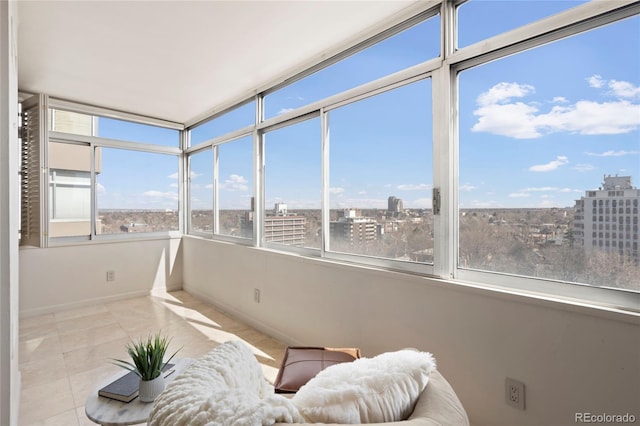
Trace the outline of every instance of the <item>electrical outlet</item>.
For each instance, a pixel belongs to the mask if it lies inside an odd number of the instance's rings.
[[[106,272],[106,281],[110,282],[115,280],[115,271],[111,270],[110,270]]]
[[[519,409],[525,410],[525,385],[521,382],[511,378],[507,378],[505,382],[505,386],[506,400],[507,404]]]
[[[260,290],[258,288],[254,288],[254,302],[256,303],[260,303]]]

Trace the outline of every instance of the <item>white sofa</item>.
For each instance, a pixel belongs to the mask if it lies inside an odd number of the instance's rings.
[[[436,370],[431,372],[428,385],[422,393],[415,406],[413,412],[407,420],[397,422],[375,423],[369,423],[369,426],[442,426],[446,425],[451,426],[469,426],[469,421],[466,412],[463,407],[454,390],[443,376]],[[309,424],[297,423],[276,423],[276,426],[302,426]],[[343,426],[336,424],[331,424],[334,426]]]
[[[244,343],[233,341],[224,343],[197,361],[172,381],[156,400],[148,421],[149,426],[227,426],[231,424],[246,426],[274,425],[281,426],[300,426],[307,424],[294,403],[289,399],[275,393],[272,385],[267,382],[257,361],[250,348]],[[435,369],[429,374],[427,387],[420,393],[411,415],[405,421],[368,424],[376,426],[400,426],[469,425],[466,413],[454,390],[440,373]]]

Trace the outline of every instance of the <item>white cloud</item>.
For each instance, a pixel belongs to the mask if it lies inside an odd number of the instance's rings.
[[[526,188],[522,191],[531,192],[541,192],[556,191],[560,189],[556,187],[528,187],[530,188]]]
[[[590,156],[603,157],[617,157],[629,155],[636,155],[640,154],[640,151],[626,151],[622,150],[618,151],[609,150],[602,153],[598,153],[586,152],[586,154]]]
[[[247,184],[248,183],[247,179],[240,175],[235,174],[231,174],[224,182],[219,185],[220,189],[233,192],[238,191],[247,191],[249,188]]]
[[[610,80],[608,86],[612,91],[614,96],[622,98],[627,98],[631,99],[636,98],[640,98],[640,87],[636,86],[629,82],[624,81]]]
[[[582,191],[578,189],[564,188],[545,186],[547,187],[529,187],[521,190],[521,192],[558,192],[562,193],[577,192],[582,192]]]
[[[554,97],[552,101],[554,103],[567,103],[568,101],[565,97],[559,96],[555,97]]]
[[[477,189],[477,187],[470,184],[464,184],[459,187],[460,191],[465,192],[470,192],[476,189]]]
[[[530,196],[530,194],[521,192],[517,192],[519,193],[512,193],[508,194],[508,197],[511,198],[526,198]]]
[[[367,194],[367,191],[360,191],[356,194],[361,195],[363,195]]]
[[[628,82],[612,81],[608,82],[611,94],[618,98],[614,101],[604,102],[581,100],[573,104],[565,102],[561,105],[555,105],[547,112],[541,112],[535,102],[526,103],[514,98],[522,98],[536,92],[533,86],[514,83],[499,83],[477,97],[478,108],[473,113],[479,118],[472,128],[473,132],[486,132],[518,139],[529,139],[538,138],[550,133],[563,132],[586,135],[619,134],[627,133],[640,128],[640,104],[631,103],[628,99],[640,96],[639,88]],[[591,87],[602,88],[606,82],[597,75],[587,79]],[[554,97],[555,102],[566,101],[565,97]]]
[[[158,200],[168,199],[169,200],[178,200],[178,194],[174,192],[165,192],[153,190],[151,190],[143,193],[144,196],[150,198]]]
[[[208,189],[213,189],[213,184],[208,184],[203,188]]]
[[[341,187],[333,187],[328,189],[330,194],[334,194],[338,195],[344,193],[345,189]]]
[[[277,113],[277,115],[286,113],[294,110],[294,108],[284,108],[280,109]]]
[[[633,104],[625,100],[611,102],[580,101],[571,106],[564,107],[556,106],[548,113],[534,117],[534,124],[540,132],[545,131],[549,133],[562,131],[572,133],[586,135],[621,134],[630,132],[640,127],[640,104]]]
[[[546,172],[555,170],[563,165],[567,164],[569,162],[567,156],[559,156],[555,159],[546,164],[536,165],[529,167],[529,171],[540,172]]]
[[[596,74],[586,79],[590,87],[595,88],[599,88],[603,87],[605,82],[604,81],[600,75]]]
[[[176,183],[171,183],[169,186],[173,188],[177,188],[180,186]]]
[[[495,85],[486,92],[482,93],[477,100],[478,104],[482,106],[492,105],[502,103],[513,98],[522,98],[531,93],[535,93],[535,89],[533,86],[524,84],[502,82]]]
[[[484,132],[521,139],[529,139],[536,138],[541,136],[534,123],[535,114],[539,111],[536,107],[525,104],[521,102],[517,102],[512,104],[496,104],[484,106],[474,111],[474,115],[479,117],[477,123],[472,127],[472,131],[477,132]]]
[[[573,168],[573,169],[578,171],[579,172],[588,172],[596,169],[596,167],[590,164],[580,163],[582,164],[576,164]]]
[[[191,179],[197,178],[198,177],[203,175],[200,173],[196,173],[195,171],[191,171]],[[176,172],[172,174],[167,176],[168,178],[173,179],[178,179],[178,172]]]
[[[584,190],[576,189],[566,188],[562,188],[558,190],[558,192],[565,193],[572,193],[570,192],[578,193],[582,193],[583,191]]]
[[[101,184],[97,182],[96,183],[96,192],[99,194],[105,194],[106,192],[106,188]]]
[[[432,188],[432,184],[402,184],[397,186],[397,189],[405,191],[424,190],[428,190]]]

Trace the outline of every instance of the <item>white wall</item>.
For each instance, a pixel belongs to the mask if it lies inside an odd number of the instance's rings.
[[[181,239],[157,239],[153,240],[120,242],[48,248],[21,248],[20,253],[20,316],[28,316],[139,295],[147,294],[155,288],[173,290],[180,289],[182,280]],[[109,269],[115,271],[115,281],[106,282],[106,273]]]
[[[18,14],[15,2],[1,1],[0,6],[0,425],[16,425],[19,404],[20,382],[18,367],[18,217],[19,212],[18,175],[19,156],[18,133],[17,56],[17,36]]]
[[[183,239],[183,288],[194,295],[198,295],[291,344],[338,346],[359,346],[366,355],[412,346],[434,353],[440,370],[451,383],[465,406],[474,425],[574,425],[574,412],[618,414],[632,413],[640,421],[640,321],[638,317],[522,297],[452,284],[416,276],[345,265],[189,237]],[[515,410],[504,402],[504,381],[507,376],[523,381],[526,386],[527,411]],[[254,287],[261,290],[261,303],[253,302]]]

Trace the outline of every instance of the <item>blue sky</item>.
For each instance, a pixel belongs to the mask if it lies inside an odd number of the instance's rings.
[[[604,174],[631,175],[637,187],[640,167],[640,59],[640,21],[638,17],[500,60],[463,72],[460,76],[460,207],[568,207],[588,189],[595,189],[602,183]]]
[[[598,188],[605,174],[631,175],[635,186],[640,186],[640,18],[634,18],[464,71],[459,75],[460,189],[460,208],[487,207],[570,207],[586,190]],[[331,207],[384,207],[390,194],[402,198],[406,208],[429,208],[433,176],[431,105],[431,81],[426,80],[331,111],[330,188]],[[271,117],[437,56],[439,52],[439,18],[434,18],[395,37],[266,97],[266,117]],[[320,208],[320,120],[316,118],[266,134],[266,176],[265,205],[270,209],[274,202],[286,202],[290,208]],[[116,179],[120,172],[99,175],[99,206],[106,208],[177,208],[177,166],[170,157],[148,168],[149,154],[131,159],[135,165],[126,164],[116,150],[106,150],[103,161],[105,170],[127,165],[127,180]],[[461,47],[581,3],[577,1],[474,1],[461,7],[459,43]],[[220,208],[248,208],[253,189],[251,140],[247,138],[220,147]],[[252,103],[198,128],[192,134],[192,145],[252,123],[255,108]],[[211,208],[211,154],[200,154],[192,160],[192,201],[194,208]],[[131,139],[120,135],[136,132],[135,140],[172,145],[176,139],[173,133],[152,133],[143,127],[129,128],[111,120],[100,120],[100,136]],[[509,19],[504,19],[504,4],[509,3]]]

